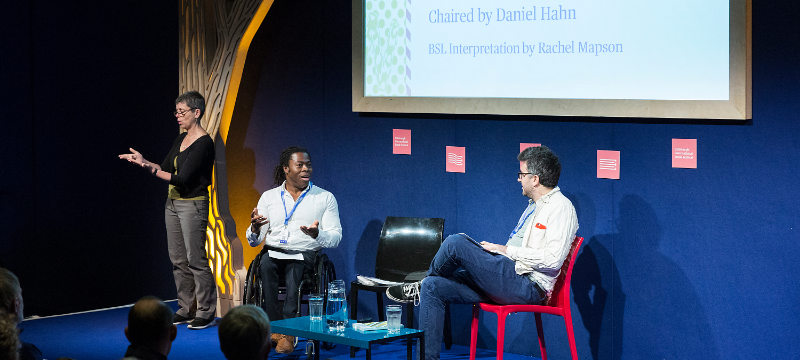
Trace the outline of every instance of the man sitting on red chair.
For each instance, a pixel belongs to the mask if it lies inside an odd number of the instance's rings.
[[[529,204],[504,245],[484,241],[479,243],[464,234],[450,235],[442,244],[431,264],[426,278],[419,282],[400,285],[389,288],[386,293],[392,300],[404,302],[418,301],[420,305],[419,325],[425,332],[425,360],[438,360],[442,342],[446,303],[468,304],[491,302],[499,304],[539,304],[548,298],[552,291],[562,265],[569,252],[578,228],[576,212],[571,202],[562,194],[557,186],[561,170],[561,165],[557,156],[546,146],[527,148],[516,157],[521,161],[518,180],[522,185],[522,194],[530,199]]]

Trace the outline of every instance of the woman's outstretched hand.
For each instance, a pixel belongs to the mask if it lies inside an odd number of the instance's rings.
[[[137,151],[132,148],[128,149],[132,152],[128,154],[123,154],[119,155],[119,159],[124,159],[132,163],[134,163],[141,167],[145,167],[146,162],[141,154]]]

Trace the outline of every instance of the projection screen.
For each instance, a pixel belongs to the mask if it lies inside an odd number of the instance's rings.
[[[462,0],[353,0],[352,78],[353,112],[368,112],[533,115],[718,119],[751,119],[751,0],[726,0],[654,2],[637,0],[573,1],[546,3],[515,0],[498,1]]]

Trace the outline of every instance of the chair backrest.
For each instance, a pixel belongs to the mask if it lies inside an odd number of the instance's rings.
[[[390,217],[386,218],[382,229],[376,257],[375,277],[386,280],[402,282],[410,272],[426,271],[442,243],[444,219],[438,218]]]
[[[571,246],[570,251],[562,265],[561,270],[550,298],[545,305],[549,306],[558,307],[570,306],[570,286],[571,278],[574,262],[577,256],[580,247],[583,241],[583,237],[576,236]]]

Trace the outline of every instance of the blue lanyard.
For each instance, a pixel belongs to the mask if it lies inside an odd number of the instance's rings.
[[[309,185],[307,190],[303,192],[303,194],[299,197],[291,211],[287,213],[287,208],[286,210],[284,195],[285,193],[283,187],[281,190],[281,197],[285,213],[285,220],[284,225],[288,225],[288,222],[290,218],[291,218],[297,207],[303,199],[310,191],[313,186],[313,182],[309,182]]]
[[[509,237],[509,240],[520,230],[530,215],[534,212],[536,207],[536,203],[532,202],[528,207],[521,217],[517,225],[511,233]],[[531,205],[533,205],[532,209]],[[530,211],[527,210],[530,209]]]

